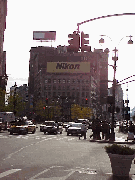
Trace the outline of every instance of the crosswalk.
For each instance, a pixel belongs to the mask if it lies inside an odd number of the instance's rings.
[[[24,178],[23,174],[25,170],[23,169],[11,169],[1,172],[0,173],[0,180],[2,179],[3,180],[17,179],[19,173],[19,180],[25,179],[29,180],[62,180],[66,180],[70,178],[72,179],[74,176],[80,180],[79,176],[83,177],[83,179],[90,177],[88,178],[91,179],[96,179],[100,177],[101,179],[101,176],[103,180],[105,180],[111,177],[112,177],[112,172],[107,173],[103,173],[102,171],[102,174],[94,169],[78,167],[72,168],[74,169],[69,169],[65,168],[62,166],[53,166],[46,169],[39,171],[33,175],[28,173],[27,176],[25,173],[25,178]],[[131,179],[134,180],[135,180],[135,175],[130,175]],[[48,174],[53,174],[53,176],[50,175],[50,178],[47,174],[50,173]],[[28,172],[30,172],[29,170]]]
[[[69,141],[76,139],[79,139],[76,137],[72,136],[58,135],[40,135],[34,134],[20,135],[6,135],[2,134],[1,136],[0,134],[0,139],[6,139],[10,138],[19,139],[28,140],[28,139],[43,140],[44,139],[49,140],[54,139],[58,141],[66,139]]]

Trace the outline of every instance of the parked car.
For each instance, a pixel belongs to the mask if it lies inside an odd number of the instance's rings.
[[[67,137],[69,134],[73,135],[77,135],[81,134],[81,129],[82,123],[72,123],[72,124],[67,130]]]
[[[63,128],[62,126],[59,126],[59,123],[55,123],[55,121],[45,121],[45,125],[43,129],[44,134],[48,133],[52,133],[57,134],[58,133],[62,134]]]
[[[70,126],[71,128],[71,125],[75,122],[70,122],[65,126],[65,130],[67,133],[67,130]]]

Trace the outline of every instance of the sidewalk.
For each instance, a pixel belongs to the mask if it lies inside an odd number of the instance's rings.
[[[133,142],[133,140],[124,141],[128,139],[127,138],[128,134],[126,133],[118,132],[118,128],[115,128],[115,141],[104,140],[100,139],[102,140],[95,140],[91,139],[88,141],[93,142],[104,143],[108,143],[112,144],[110,143],[124,144],[135,144],[135,142]]]

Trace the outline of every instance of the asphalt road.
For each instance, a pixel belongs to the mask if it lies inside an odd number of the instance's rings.
[[[104,180],[106,179],[111,180],[112,176],[111,166],[109,158],[104,149],[105,143],[89,142],[89,135],[91,134],[91,130],[88,130],[86,140],[80,139],[76,136],[67,136],[64,130],[62,134],[52,135],[44,135],[44,133],[39,131],[38,127],[35,134],[19,135],[9,135],[9,132],[5,131],[0,133],[0,142],[1,146],[0,151],[0,179],[5,180],[95,180],[99,179]],[[130,173],[132,176],[135,172],[135,165],[132,164]]]

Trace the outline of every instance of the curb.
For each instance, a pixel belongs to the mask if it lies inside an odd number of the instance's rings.
[[[104,143],[115,144],[113,143],[118,144],[135,144],[135,142],[131,142],[130,140],[130,142],[124,141],[116,141],[102,140],[89,140],[89,142],[95,142],[100,143]]]

